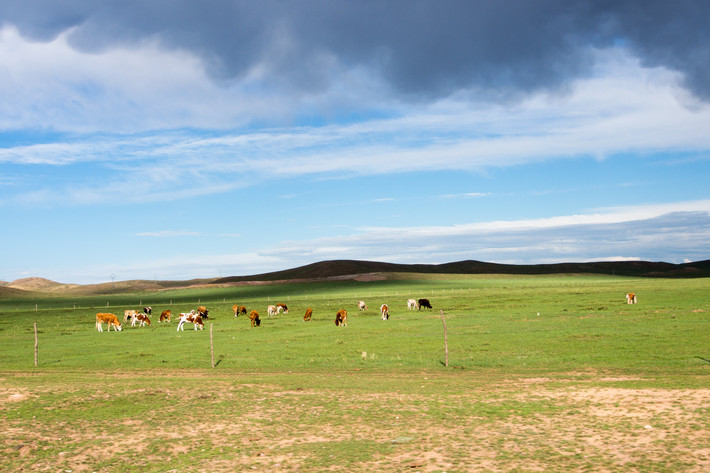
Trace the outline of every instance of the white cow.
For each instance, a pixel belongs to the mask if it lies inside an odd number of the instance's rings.
[[[268,316],[272,316],[277,314],[277,311],[276,306],[272,305],[269,305],[267,308],[267,312]]]
[[[414,299],[408,299],[407,304],[407,309],[410,310],[414,310],[418,309],[418,305],[416,300]]]
[[[366,305],[365,301],[360,300],[358,303],[358,309],[361,311],[365,311],[368,309]]]

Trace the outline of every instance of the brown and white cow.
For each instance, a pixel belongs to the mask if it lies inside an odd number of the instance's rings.
[[[143,308],[143,313],[147,315],[152,315],[152,307],[148,306],[144,307]]]
[[[139,313],[135,310],[124,310],[124,322],[125,322],[134,317]]]
[[[108,331],[110,331],[113,325],[115,331],[122,331],[122,326],[115,314],[111,313],[96,313],[96,327],[98,332],[103,332],[102,323],[106,322],[108,326]]]
[[[249,315],[249,316],[251,323],[251,327],[260,326],[260,320],[258,312],[256,310],[252,310]]]
[[[137,322],[139,327],[143,327],[147,325],[150,326],[151,322],[149,318],[146,314],[138,314],[134,317],[132,317],[131,322],[131,326],[135,326]]]
[[[238,304],[234,304],[232,307],[233,312],[235,317],[239,317],[238,316],[240,312],[240,307]]]
[[[408,299],[407,304],[407,309],[410,310],[415,310],[419,308],[419,307],[416,300],[414,299]]]
[[[311,309],[310,307],[306,309],[303,319],[305,321],[311,321],[312,315],[312,307]]]
[[[637,302],[637,298],[635,293],[627,293],[626,296],[627,304],[636,304]]]
[[[388,306],[387,304],[383,304],[382,306],[381,304],[380,310],[382,318],[382,320],[388,320],[389,317]]]
[[[281,311],[282,311],[286,314],[290,313],[289,312],[287,305],[283,303],[278,303],[276,304],[277,308],[277,313]]]
[[[183,327],[186,322],[194,323],[194,330],[198,329],[203,330],[204,328],[204,323],[201,316],[193,310],[188,313],[181,313],[179,322],[177,327],[177,331],[184,331],[184,327]]]
[[[361,300],[359,301],[358,302],[358,307],[359,311],[365,311],[368,309],[366,305],[365,301]]]
[[[347,326],[347,311],[344,309],[342,309],[337,312],[335,320],[335,325],[338,326]]]
[[[159,319],[159,323],[161,323],[165,321],[170,322],[172,314],[171,315],[171,310],[163,310],[161,314]]]
[[[267,314],[268,316],[272,316],[277,314],[277,311],[276,306],[272,305],[268,305],[270,306],[267,306]]]

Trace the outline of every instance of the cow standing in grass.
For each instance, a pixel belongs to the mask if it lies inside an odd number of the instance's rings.
[[[116,331],[122,331],[122,326],[115,314],[111,313],[96,313],[96,327],[98,332],[103,332],[102,324],[103,322],[107,323],[108,327],[107,331],[111,331],[112,325]]]
[[[627,293],[626,296],[627,304],[636,304],[637,302],[637,298],[635,294],[636,293]]]
[[[382,320],[388,320],[389,317],[388,306],[387,304],[383,304],[380,309]]]
[[[408,299],[407,304],[407,309],[410,310],[417,310],[420,308],[419,307],[416,300],[414,299]]]
[[[311,321],[312,315],[312,307],[311,309],[310,307],[306,309],[303,319],[305,321]]]
[[[260,325],[260,320],[258,312],[256,310],[252,310],[249,315],[249,316],[251,323],[251,327],[261,326]]]
[[[204,328],[204,323],[201,316],[193,310],[188,313],[181,313],[179,322],[177,327],[177,331],[184,331],[184,327],[183,327],[186,322],[194,323],[194,330],[198,329],[203,330]]]
[[[429,300],[425,298],[422,298],[418,300],[419,311],[422,308],[427,308],[432,309],[432,306]]]
[[[358,307],[359,311],[365,311],[368,309],[366,305],[365,301],[360,300],[358,303]]]
[[[163,310],[161,314],[159,319],[159,323],[165,322],[163,321],[170,322],[171,320],[171,310]]]
[[[289,312],[287,305],[283,303],[278,303],[276,304],[277,308],[277,313],[278,313],[283,310],[284,314],[288,314]]]
[[[344,309],[342,309],[337,312],[335,320],[335,325],[338,326],[347,326],[347,311]]]

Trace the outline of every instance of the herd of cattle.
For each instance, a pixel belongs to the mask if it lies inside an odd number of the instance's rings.
[[[194,323],[194,330],[204,330],[204,320],[208,318],[208,310],[205,306],[201,306],[196,310],[192,310],[187,313],[180,313],[177,331],[184,331],[184,323]],[[125,310],[123,322],[130,321],[131,325],[141,327],[152,325],[149,316],[152,315],[152,307],[143,307],[142,313],[135,310]],[[96,327],[98,332],[103,332],[103,323],[107,324],[109,332],[113,326],[115,331],[122,331],[122,324],[114,313],[96,313]],[[407,304],[407,310],[420,310],[424,308],[432,309],[431,302],[427,299],[423,298],[418,300],[408,299]],[[267,306],[267,314],[271,316],[289,312],[287,305],[282,303]],[[335,316],[335,326],[347,326],[347,309],[340,309]],[[258,311],[252,309],[248,316],[252,327],[260,326],[261,322]],[[236,304],[231,307],[235,317],[248,314],[245,306]],[[171,321],[172,315],[171,310],[163,310],[160,316],[159,323]],[[387,304],[381,304],[380,313],[383,320],[389,320],[389,308]],[[307,322],[312,320],[313,309],[308,307],[302,319]],[[368,309],[364,300],[358,302],[358,311],[364,311]]]
[[[180,313],[177,330],[184,331],[184,323],[193,323],[195,330],[204,330],[204,320],[208,318],[208,311],[205,306],[201,306],[196,310],[192,310],[188,313]],[[144,307],[142,312],[131,310],[124,310],[124,323],[130,320],[131,326],[140,326],[152,325],[149,317],[152,313],[152,307]],[[122,331],[122,324],[114,313],[96,313],[96,327],[99,332],[103,332],[102,324],[107,323],[109,332],[113,326],[116,331]],[[416,299],[407,299],[407,310],[433,309],[430,302],[427,298]],[[267,306],[267,314],[271,316],[289,312],[287,305],[282,303]],[[347,326],[347,309],[340,309],[336,314],[335,326]],[[258,311],[252,309],[248,316],[252,327],[260,326],[261,322]],[[236,304],[231,307],[235,317],[247,314],[247,307]],[[172,310],[163,310],[158,322],[170,322],[172,317]],[[389,320],[389,306],[383,303],[380,307],[381,320]],[[637,298],[635,293],[626,293],[627,304],[637,304]],[[302,319],[307,322],[312,320],[313,309],[308,307]],[[368,311],[368,306],[361,299],[358,303],[358,311]]]

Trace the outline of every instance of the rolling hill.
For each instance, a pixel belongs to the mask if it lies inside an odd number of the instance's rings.
[[[87,285],[63,284],[41,278],[28,278],[0,284],[0,298],[19,298],[32,296],[69,294],[84,295],[113,294],[144,291],[158,291],[172,288],[217,285],[227,285],[259,281],[267,282],[282,281],[309,281],[331,279],[354,278],[365,275],[395,273],[434,274],[501,274],[524,275],[567,274],[602,274],[637,277],[678,278],[710,277],[710,260],[679,264],[639,261],[575,263],[567,263],[536,265],[513,265],[490,263],[471,260],[441,264],[406,264],[353,260],[333,260],[319,262],[286,270],[253,275],[179,281],[155,281],[137,280]]]

